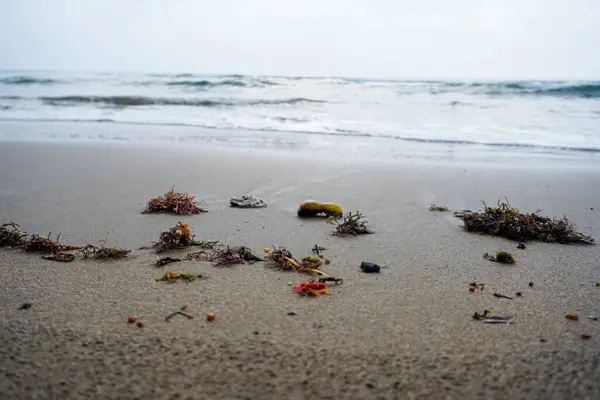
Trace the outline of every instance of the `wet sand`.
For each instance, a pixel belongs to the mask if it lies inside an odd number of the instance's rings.
[[[567,214],[584,233],[596,233],[600,224],[600,179],[596,170],[558,165],[522,168],[515,164],[489,165],[408,161],[390,163],[311,158],[289,153],[234,149],[192,149],[111,145],[4,143],[0,146],[0,221],[17,220],[27,232],[61,233],[61,243],[97,243],[107,237],[107,245],[137,249],[156,240],[160,232],[182,220],[202,239],[249,246],[259,255],[269,245],[284,245],[301,259],[316,243],[327,248],[324,255],[333,261],[322,270],[344,279],[343,285],[331,287],[332,296],[302,299],[289,287],[309,277],[266,268],[262,263],[219,268],[203,262],[182,262],[158,269],[152,265],[157,255],[148,250],[134,250],[131,260],[116,262],[75,261],[66,265],[16,250],[0,249],[1,348],[0,353],[0,398],[349,398],[595,398],[600,396],[600,324],[587,316],[600,316],[600,248],[530,243],[524,251],[508,240],[465,233],[451,213],[429,213],[430,202],[458,209],[479,209],[481,199],[492,203],[505,196],[525,212],[541,208],[547,216]],[[325,221],[300,220],[294,215],[299,202],[311,198],[338,202],[347,210],[361,210],[375,234],[357,237],[334,237]],[[186,217],[139,214],[146,200],[173,187],[195,194],[209,213]],[[269,207],[255,210],[230,209],[228,198],[248,193],[264,198]],[[198,272],[208,279],[174,284],[153,281],[166,270]],[[471,315],[490,306],[494,314],[513,315],[514,325],[491,325],[473,321]],[[508,249],[517,257],[517,265],[506,266],[483,260],[482,253]],[[385,266],[380,274],[363,274],[358,267],[361,261],[373,261]],[[196,318],[165,321],[165,316],[185,305]],[[484,292],[468,293],[469,282],[486,283]],[[520,291],[524,296],[511,300],[494,298],[494,291],[511,296]],[[136,316],[144,325],[143,329],[127,323],[127,316]],[[566,320],[566,313],[579,312],[580,321]],[[16,309],[25,301],[34,305],[28,310]],[[217,315],[215,322],[205,321],[208,311]],[[588,341],[581,338],[583,332],[593,335]]]

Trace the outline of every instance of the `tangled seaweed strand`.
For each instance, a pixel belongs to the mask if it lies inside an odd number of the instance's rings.
[[[161,232],[159,239],[152,247],[156,249],[157,253],[160,253],[169,250],[193,246],[195,242],[192,238],[196,236],[190,232],[188,225],[178,222],[178,224],[166,231]]]
[[[450,210],[449,207],[445,206],[440,206],[435,204],[431,204],[429,208],[429,211],[436,212],[447,212]]]
[[[328,223],[337,224],[336,229],[333,233],[333,235],[350,235],[369,234],[373,233],[366,225],[367,221],[362,219],[365,217],[358,211],[354,214],[350,212],[345,216],[344,216],[341,223],[338,223],[339,219],[332,218],[328,219]]]
[[[169,271],[166,271],[163,276],[155,279],[155,281],[167,281],[172,283],[178,280],[182,280],[188,282],[192,281],[199,278],[203,278],[203,275],[195,275],[188,272],[182,273],[177,273]]]
[[[59,244],[58,241],[61,235],[58,235],[56,241],[50,240],[50,233],[46,239],[46,237],[35,234],[32,234],[25,246],[26,251],[33,252],[54,253],[58,253],[66,251],[78,250],[82,248],[80,246],[66,245]]]
[[[151,198],[148,202],[144,213],[159,213],[163,212],[183,215],[196,214],[206,212],[206,210],[198,206],[194,200],[196,196],[192,196],[186,192],[175,192],[174,186],[162,196]]]
[[[89,244],[79,250],[84,258],[105,259],[122,259],[127,258],[131,250],[108,247],[101,245],[99,247]]]
[[[533,213],[527,214],[522,213],[517,209],[511,206],[508,202],[499,201],[497,207],[488,207],[484,201],[484,211],[464,213],[458,217],[464,221],[464,229],[469,232],[478,232],[503,237],[517,241],[537,240],[543,242],[567,244],[594,244],[594,238],[575,231],[575,225],[565,217],[561,219],[538,216],[539,210]]]
[[[214,266],[225,266],[239,264],[245,264],[249,262],[262,261],[262,259],[256,256],[252,253],[250,249],[244,246],[238,247],[231,247],[227,246],[227,247],[223,249],[218,251],[211,257],[211,261],[215,262]]]
[[[325,281],[333,281],[336,283],[342,283],[343,279],[338,279],[330,276],[317,268],[321,265],[316,265],[312,257],[306,257],[302,262],[298,262],[293,256],[290,251],[283,247],[277,247],[273,246],[269,249],[265,249],[266,256],[265,257],[265,261],[269,261],[277,267],[284,270],[307,273],[315,273],[321,275],[322,278],[329,278]]]
[[[26,245],[27,241],[27,234],[19,229],[19,225],[13,222],[8,222],[0,225],[0,247],[18,247]]]

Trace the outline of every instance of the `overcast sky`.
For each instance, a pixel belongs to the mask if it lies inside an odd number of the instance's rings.
[[[100,70],[164,72],[229,73],[406,78],[411,79],[600,79],[600,0],[0,0],[0,69]]]

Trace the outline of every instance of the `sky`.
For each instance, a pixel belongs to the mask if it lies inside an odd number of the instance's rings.
[[[600,79],[600,0],[0,0],[0,69],[222,73],[307,76],[338,76],[415,79]]]

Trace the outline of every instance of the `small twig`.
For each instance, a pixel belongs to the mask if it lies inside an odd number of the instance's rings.
[[[165,319],[168,323],[170,320],[170,319],[177,315],[181,315],[186,317],[187,319],[191,319],[195,318],[191,315],[184,312],[184,311],[187,307],[185,304],[184,306],[180,308],[180,310],[174,312],[168,315]]]
[[[506,296],[498,293],[494,293],[493,296],[498,298],[511,299],[512,301],[513,297]]]

